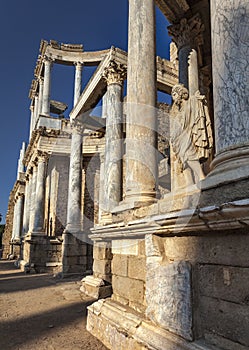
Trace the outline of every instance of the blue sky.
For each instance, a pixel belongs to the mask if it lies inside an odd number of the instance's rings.
[[[114,46],[127,50],[128,0],[93,0],[89,1],[75,0],[45,0],[41,1],[27,0],[1,0],[0,13],[1,48],[0,63],[0,74],[1,112],[0,163],[0,212],[3,216],[4,223],[7,208],[9,194],[16,180],[17,162],[22,142],[28,140],[30,111],[29,112],[30,101],[28,97],[30,87],[39,50],[40,40],[44,39],[48,41],[52,39],[65,43],[83,44],[86,51],[105,49]],[[65,102],[69,105],[68,112],[72,106],[73,92],[73,81],[74,71],[72,67],[66,67],[55,65],[53,69],[51,98]],[[157,9],[157,54],[168,59],[169,53],[169,39],[167,35],[167,22],[163,15]],[[85,83],[88,75],[83,73],[83,80]]]

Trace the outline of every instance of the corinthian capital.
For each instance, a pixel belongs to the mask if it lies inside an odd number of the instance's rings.
[[[168,32],[179,49],[184,46],[189,46],[193,48],[200,46],[203,42],[203,38],[202,34],[205,29],[204,25],[199,15],[198,14],[193,17],[189,19],[183,18],[181,19],[179,23],[172,25],[168,26]]]
[[[83,124],[76,120],[73,120],[70,124],[70,126],[72,130],[72,132],[75,132],[79,134],[83,134],[84,128],[84,124]]]
[[[124,80],[125,80],[126,76],[127,67],[125,65],[118,63],[113,60],[111,60],[108,66],[109,67],[106,67],[103,74],[103,78],[107,81],[107,85],[113,84],[117,84],[122,85]]]

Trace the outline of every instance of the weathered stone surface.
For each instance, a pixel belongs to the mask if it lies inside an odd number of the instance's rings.
[[[192,330],[192,307],[191,292],[191,265],[187,262],[182,261],[164,265],[160,265],[156,264],[147,266],[146,289],[146,293],[147,309],[146,314],[151,320],[157,323],[162,327],[171,331],[189,340],[193,339]]]
[[[112,264],[112,273],[115,275],[127,277],[128,273],[128,257],[124,255],[116,255],[116,253],[113,257]]]
[[[93,265],[93,269],[96,273],[105,274],[109,274],[111,271],[111,261],[109,260],[96,260],[95,258]]]
[[[146,261],[145,257],[140,257],[130,256],[128,259],[128,276],[131,278],[137,279],[145,281],[146,275]]]
[[[144,300],[144,282],[142,281],[114,275],[112,280],[113,290],[114,293],[126,298],[130,301],[133,301],[138,303],[143,304]]]
[[[103,242],[100,246],[100,243],[96,244],[94,244],[93,249],[93,258],[99,260],[108,259],[112,259],[112,256],[111,247],[110,247],[105,243]]]
[[[237,303],[249,305],[249,268],[233,267],[229,266],[209,265],[200,265],[198,270],[199,278],[199,288],[201,296],[213,297],[211,298],[221,299],[235,303]]]
[[[204,332],[214,333],[223,337],[229,340],[247,347],[249,347],[249,305],[241,305],[236,303],[214,298],[206,297],[202,296],[200,301],[200,305],[204,330]]]

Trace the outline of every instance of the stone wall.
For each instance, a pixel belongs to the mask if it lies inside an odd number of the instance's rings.
[[[112,298],[122,304],[130,307],[137,311],[144,312],[146,303],[145,302],[146,259],[145,255],[144,242],[143,240],[139,241],[135,240],[129,240],[125,241],[112,241],[112,250],[113,256],[111,268],[112,274],[112,281],[113,293]]]
[[[153,243],[150,236],[148,241],[146,279],[147,316],[158,325],[189,340],[203,338],[213,344],[230,350],[237,349],[244,349],[249,346],[249,336],[248,332],[249,322],[249,304],[248,281],[249,273],[248,258],[244,248],[249,243],[249,239],[245,232],[237,233],[226,231],[214,234],[210,232],[204,236],[169,237],[165,238],[153,237]],[[150,253],[154,248],[157,253]]]

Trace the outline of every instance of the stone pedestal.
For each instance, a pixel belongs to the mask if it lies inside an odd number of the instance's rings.
[[[156,155],[157,145],[157,139],[156,134],[157,128],[155,108],[156,100],[156,68],[155,45],[155,15],[154,0],[149,0],[145,2],[142,0],[129,0],[129,33],[128,56],[127,89],[127,109],[126,132],[126,182],[125,201],[141,203],[144,204],[153,202],[156,194],[157,182],[157,159]]]
[[[112,287],[111,283],[112,279],[111,268],[112,255],[111,248],[111,243],[105,242],[94,242],[93,251],[93,256],[94,260],[93,267],[94,275],[85,277],[82,281],[82,285],[80,289],[84,294],[91,296],[97,299],[102,298],[110,297],[112,293]]]

